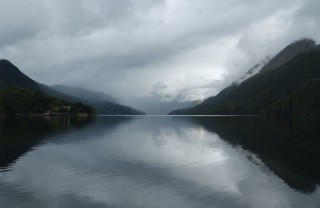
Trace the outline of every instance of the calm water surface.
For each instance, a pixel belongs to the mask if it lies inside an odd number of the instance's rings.
[[[318,119],[306,120],[283,120],[277,121],[264,118],[249,117],[98,117],[92,120],[80,120],[61,118],[0,118],[0,207],[61,207],[80,208],[84,207],[141,208],[199,208],[204,207],[233,208],[320,208],[320,192],[319,188],[320,176],[320,123]]]

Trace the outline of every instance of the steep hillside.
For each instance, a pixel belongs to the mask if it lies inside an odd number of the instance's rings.
[[[288,61],[282,65],[274,69],[263,67],[259,73],[246,80],[239,85],[232,85],[220,92],[217,96],[209,98],[199,105],[193,108],[185,110],[179,110],[171,112],[170,114],[252,114],[261,114],[273,103],[278,101],[288,95],[301,86],[308,80],[320,78],[320,50],[316,50],[317,46],[308,52],[303,52]],[[287,48],[274,58],[274,60],[283,56],[284,52],[294,46],[294,44]],[[294,43],[300,45],[301,41]]]
[[[256,74],[260,72],[260,71],[265,65],[269,63],[270,59],[271,58],[267,57],[266,58],[262,60],[251,68],[241,77],[235,81],[234,80],[234,84],[239,85],[237,84],[241,84],[244,81],[248,79]]]
[[[7,60],[0,60],[0,114],[3,115],[30,114],[41,114],[46,113],[55,114],[59,114],[63,113],[67,114],[80,114],[78,113],[94,114],[94,109],[88,106],[78,103],[74,104],[61,99],[55,97],[49,96],[42,90],[36,82],[24,74],[15,66]]]
[[[61,92],[53,89],[50,87],[36,82],[24,74],[15,66],[7,60],[0,60],[0,93],[1,97],[0,104],[0,114],[22,114],[51,112],[58,113],[64,113],[65,109],[61,112],[60,112],[61,106],[75,106],[68,112],[75,114],[88,110],[89,105],[96,108],[96,112],[100,114],[117,115],[129,115],[144,114],[144,113],[129,107],[121,105],[108,101],[114,99],[102,93],[91,92],[87,90],[79,88],[64,87]]]
[[[35,81],[31,79],[20,71],[17,67],[7,60],[0,60],[0,88],[17,87],[32,90],[39,92],[41,92],[40,88]]]
[[[52,97],[46,96],[38,92],[26,89],[18,88],[7,88],[3,89],[0,89],[0,115],[9,115],[24,114],[22,115],[31,114],[42,114],[46,113],[53,114],[75,114],[73,115],[84,114],[91,115],[95,114],[94,109],[88,106],[79,103],[73,104],[66,101],[62,100]]]
[[[310,39],[304,39],[294,42],[286,47],[273,58],[261,69],[261,72],[265,72],[270,71],[279,67],[293,58],[298,55],[304,52],[308,52],[312,51],[317,50],[317,46],[314,40]]]
[[[272,105],[266,110],[269,115],[313,115],[320,116],[320,79],[313,79],[308,81],[290,95],[277,102]]]

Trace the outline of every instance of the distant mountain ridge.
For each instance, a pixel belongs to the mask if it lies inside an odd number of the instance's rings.
[[[267,63],[258,73],[242,82],[238,85],[234,84],[221,91],[218,95],[209,98],[200,104],[190,109],[183,109],[170,112],[171,115],[176,115],[213,114],[264,114],[270,105],[277,102],[290,94],[295,90],[300,87],[306,82],[312,79],[320,79],[320,47],[316,45],[315,41],[308,39],[302,39],[304,40],[297,41],[289,45]]]
[[[201,100],[183,101],[176,100],[168,101],[163,101],[157,97],[153,96],[155,97],[144,97],[137,99],[131,99],[131,105],[136,106],[139,108],[143,109],[148,115],[164,115],[173,110],[183,108],[191,108],[201,103]]]
[[[117,103],[117,100],[111,96],[101,92],[98,92],[90,91],[86,89],[79,87],[70,86],[60,85],[54,85],[50,87],[57,91],[62,92],[69,95],[87,100],[89,100],[94,103],[103,102],[110,102]]]
[[[70,102],[79,102],[86,103],[95,108],[97,114],[108,115],[144,115],[145,113],[128,106],[126,106],[113,102],[107,100],[114,100],[113,98],[103,93],[99,92],[92,92],[88,90],[83,89],[79,87],[72,87],[59,85],[59,87],[55,86],[56,87],[50,87],[46,85],[40,84],[41,89],[48,95],[58,97],[62,99],[66,100]],[[83,97],[81,92],[83,91]]]

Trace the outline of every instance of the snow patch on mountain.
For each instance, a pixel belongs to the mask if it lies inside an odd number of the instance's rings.
[[[235,81],[234,80],[234,84],[238,85],[240,84],[251,77],[259,73],[260,71],[271,59],[268,55],[266,58],[265,58],[255,65],[241,77]]]

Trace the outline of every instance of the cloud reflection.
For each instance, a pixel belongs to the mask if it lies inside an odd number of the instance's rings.
[[[7,191],[0,198],[0,204],[12,207],[18,207],[19,201],[8,200],[13,197],[24,197],[27,203],[55,207],[66,204],[70,207],[177,207],[250,207],[254,208],[275,207],[299,207],[316,208],[320,205],[318,188],[308,195],[296,191],[292,189],[266,167],[262,161],[252,153],[239,146],[234,146],[220,138],[217,134],[209,132],[204,127],[187,118],[155,117],[139,117],[126,122],[118,122],[116,126],[108,126],[108,118],[98,118],[93,125],[83,129],[79,132],[65,133],[62,138],[50,138],[50,142],[45,143],[27,154],[14,164],[11,171],[0,174],[0,189]]]

